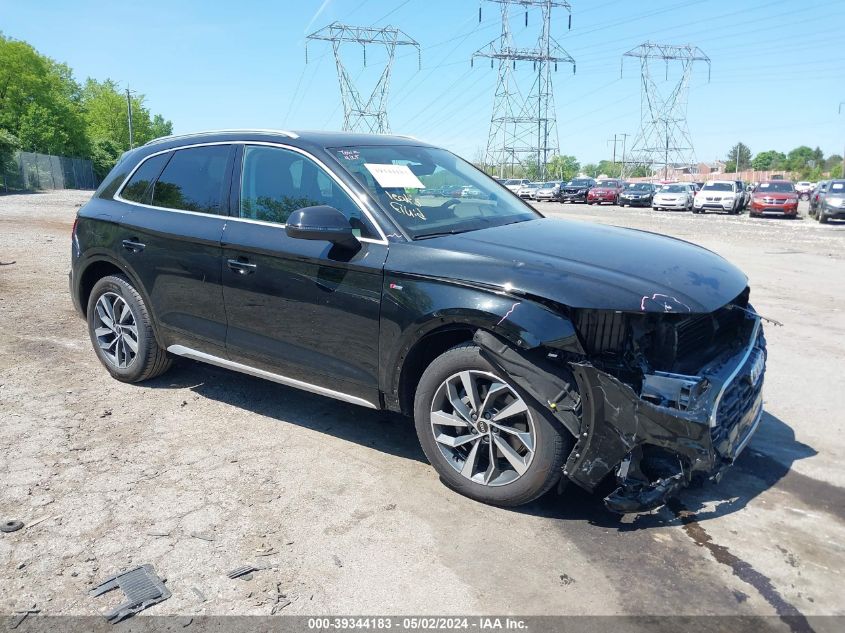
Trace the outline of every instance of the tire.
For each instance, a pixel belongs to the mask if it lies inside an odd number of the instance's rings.
[[[828,222],[828,218],[826,217],[822,208],[818,208],[817,211],[817,219],[820,224],[827,224]]]
[[[536,400],[494,369],[481,355],[478,347],[470,342],[449,350],[434,360],[424,372],[417,388],[414,406],[415,427],[423,450],[445,485],[459,493],[480,502],[503,507],[513,507],[525,504],[541,496],[557,483],[562,474],[562,466],[573,446],[573,439]],[[507,385],[490,405],[501,413],[520,398],[525,407],[523,411],[499,421],[527,430],[534,443],[533,457],[528,457],[527,445],[489,424],[480,417],[476,419],[477,429],[468,428],[472,433],[463,434],[461,425],[436,425],[433,419],[463,419],[451,405],[449,383],[455,385],[455,396],[461,398],[463,408],[472,402],[465,387],[464,375],[475,381],[478,401],[487,400],[483,397],[485,380],[488,387],[494,379]],[[523,451],[528,463],[521,475],[498,447],[491,454],[491,447],[497,447],[506,436],[515,451]],[[435,439],[435,433],[467,438],[471,435],[480,439],[464,442],[459,449]],[[495,456],[496,468],[491,468],[491,455]],[[459,469],[466,471],[468,465],[472,466],[466,477]],[[477,458],[470,463],[469,458],[474,454]],[[440,417],[434,418],[432,412],[436,411]],[[526,466],[520,461],[520,469]]]
[[[166,352],[156,341],[149,312],[141,296],[124,275],[111,275],[101,279],[94,285],[88,301],[87,316],[89,335],[97,357],[115,379],[131,383],[140,382],[160,375],[169,369],[171,361]],[[111,321],[110,313],[120,312],[117,325],[119,333],[107,324]],[[133,357],[132,345],[136,347]]]

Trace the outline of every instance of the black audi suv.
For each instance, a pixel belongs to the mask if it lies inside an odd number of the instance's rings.
[[[766,352],[760,318],[750,305],[746,276],[718,255],[692,244],[647,232],[545,218],[502,185],[448,151],[405,137],[273,131],[222,131],[162,138],[126,153],[78,215],[73,231],[70,288],[75,307],[86,319],[93,348],[105,368],[119,381],[138,382],[159,376],[179,355],[367,407],[400,412],[413,418],[424,452],[447,486],[482,502],[514,507],[536,498],[565,476],[589,491],[615,475],[619,487],[604,500],[609,508],[622,513],[656,507],[700,475],[715,477],[742,451],[761,419]],[[467,188],[478,193],[469,198],[442,194]]]

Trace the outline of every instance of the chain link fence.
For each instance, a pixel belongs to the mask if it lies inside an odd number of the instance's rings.
[[[95,189],[97,184],[92,162],[86,159],[19,151],[4,165],[0,165],[0,190],[5,192],[56,189]]]

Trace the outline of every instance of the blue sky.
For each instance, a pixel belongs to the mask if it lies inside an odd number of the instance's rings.
[[[112,78],[146,95],[148,107],[172,120],[176,132],[238,127],[305,129],[341,129],[342,112],[333,55],[327,42],[310,42],[305,64],[305,35],[336,20],[356,25],[398,26],[421,44],[421,69],[414,50],[398,49],[388,104],[392,131],[438,143],[471,159],[485,148],[496,75],[487,62],[469,66],[472,53],[500,35],[499,6],[477,0],[297,0],[220,2],[146,0],[122,3],[0,0],[0,29],[8,36],[28,41],[41,52],[70,65],[78,77]],[[704,65],[694,71],[689,96],[688,123],[698,160],[722,158],[736,141],[744,141],[755,153],[769,148],[786,152],[799,144],[818,145],[827,153],[842,153],[845,142],[845,113],[838,115],[838,104],[845,99],[845,48],[842,43],[845,3],[840,0],[571,0],[573,25],[568,31],[564,9],[553,12],[552,34],[577,62],[577,75],[562,66],[553,77],[561,153],[573,154],[583,163],[611,157],[609,139],[616,133],[636,134],[640,118],[639,68],[627,59],[620,79],[621,54],[645,41],[698,45],[712,60],[711,80]],[[373,83],[383,53],[368,47],[366,69],[360,51],[351,48],[345,58],[349,71],[365,88]],[[515,10],[511,24],[518,41],[527,47],[537,31],[539,16],[531,13],[526,30],[523,13]],[[523,71],[526,81],[532,69],[526,64]],[[479,3],[483,5],[482,22],[478,22]]]

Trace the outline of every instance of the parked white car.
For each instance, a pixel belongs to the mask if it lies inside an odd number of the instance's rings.
[[[731,214],[738,214],[741,210],[743,202],[743,192],[737,190],[737,185],[735,181],[718,180],[706,182],[702,188],[695,197],[693,205],[693,213],[704,213],[708,210],[722,211]]]
[[[546,201],[559,200],[560,188],[562,184],[560,181],[550,181],[542,184],[535,192],[534,198],[539,201],[545,200]]]
[[[814,187],[814,184],[808,181],[802,181],[795,183],[794,188],[800,199],[809,200],[810,194]]]
[[[693,189],[688,183],[672,183],[663,186],[660,190],[655,193],[652,203],[652,207],[656,210],[667,209],[679,209],[688,211],[693,209],[694,193]]]
[[[522,186],[516,191],[517,195],[521,198],[528,199],[534,199],[536,192],[543,183],[529,182]]]
[[[529,184],[530,181],[527,179],[508,179],[502,184],[507,188],[513,192],[518,194],[518,190],[523,186]]]

